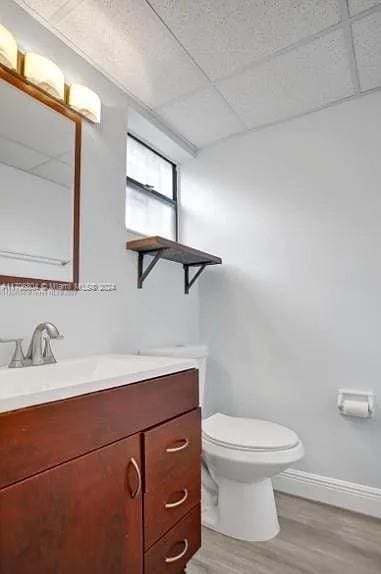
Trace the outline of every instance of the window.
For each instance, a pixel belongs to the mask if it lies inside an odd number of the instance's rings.
[[[127,141],[127,177],[126,200],[126,228],[144,235],[159,235],[168,239],[177,240],[178,231],[177,180],[177,168],[175,164],[130,134]]]

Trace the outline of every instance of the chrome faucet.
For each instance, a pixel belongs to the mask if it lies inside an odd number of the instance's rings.
[[[56,363],[56,360],[53,354],[50,342],[51,339],[62,339],[63,337],[59,332],[56,326],[48,321],[40,324],[34,330],[28,351],[25,358],[26,363],[30,362],[31,366],[37,366],[39,365]]]
[[[24,356],[22,348],[22,339],[0,339],[0,343],[5,343],[12,342],[16,343],[16,349],[9,364],[9,368],[16,368],[56,363],[56,360],[53,354],[50,341],[53,339],[63,339],[55,325],[49,322],[45,322],[39,324],[34,330],[27,354]]]

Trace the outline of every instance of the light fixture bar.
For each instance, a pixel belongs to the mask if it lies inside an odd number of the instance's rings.
[[[102,103],[98,95],[93,91],[84,85],[75,83],[71,85],[66,84],[62,70],[51,60],[41,55],[31,52],[24,53],[18,50],[17,42],[9,30],[0,24],[0,67],[41,90],[55,99],[77,114],[93,123],[100,124]]]

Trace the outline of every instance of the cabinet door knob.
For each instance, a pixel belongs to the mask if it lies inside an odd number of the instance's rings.
[[[189,439],[185,438],[184,440],[183,438],[183,444],[177,447],[170,447],[166,448],[166,452],[169,453],[174,453],[179,452],[186,449],[189,445]]]
[[[133,499],[139,496],[141,492],[142,488],[142,478],[140,469],[134,457],[131,457],[130,462],[130,463],[133,467],[135,471],[137,476],[138,484],[135,490],[134,491],[130,491],[131,497]]]
[[[166,503],[165,506],[166,509],[170,509],[178,507],[182,505],[187,499],[189,495],[189,493],[187,489],[183,489],[184,495],[178,501],[171,503]]]
[[[184,557],[187,552],[189,547],[189,543],[187,539],[185,539],[181,542],[184,544],[184,548],[182,552],[179,554],[175,556],[171,557],[166,557],[165,560],[166,563],[172,563],[177,561]]]

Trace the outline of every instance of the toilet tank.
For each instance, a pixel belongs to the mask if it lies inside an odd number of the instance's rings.
[[[201,407],[203,405],[206,376],[206,364],[208,353],[208,347],[204,345],[176,345],[174,346],[153,347],[141,349],[138,354],[144,355],[163,356],[177,358],[190,358],[197,361],[197,367],[199,371],[199,394]]]

